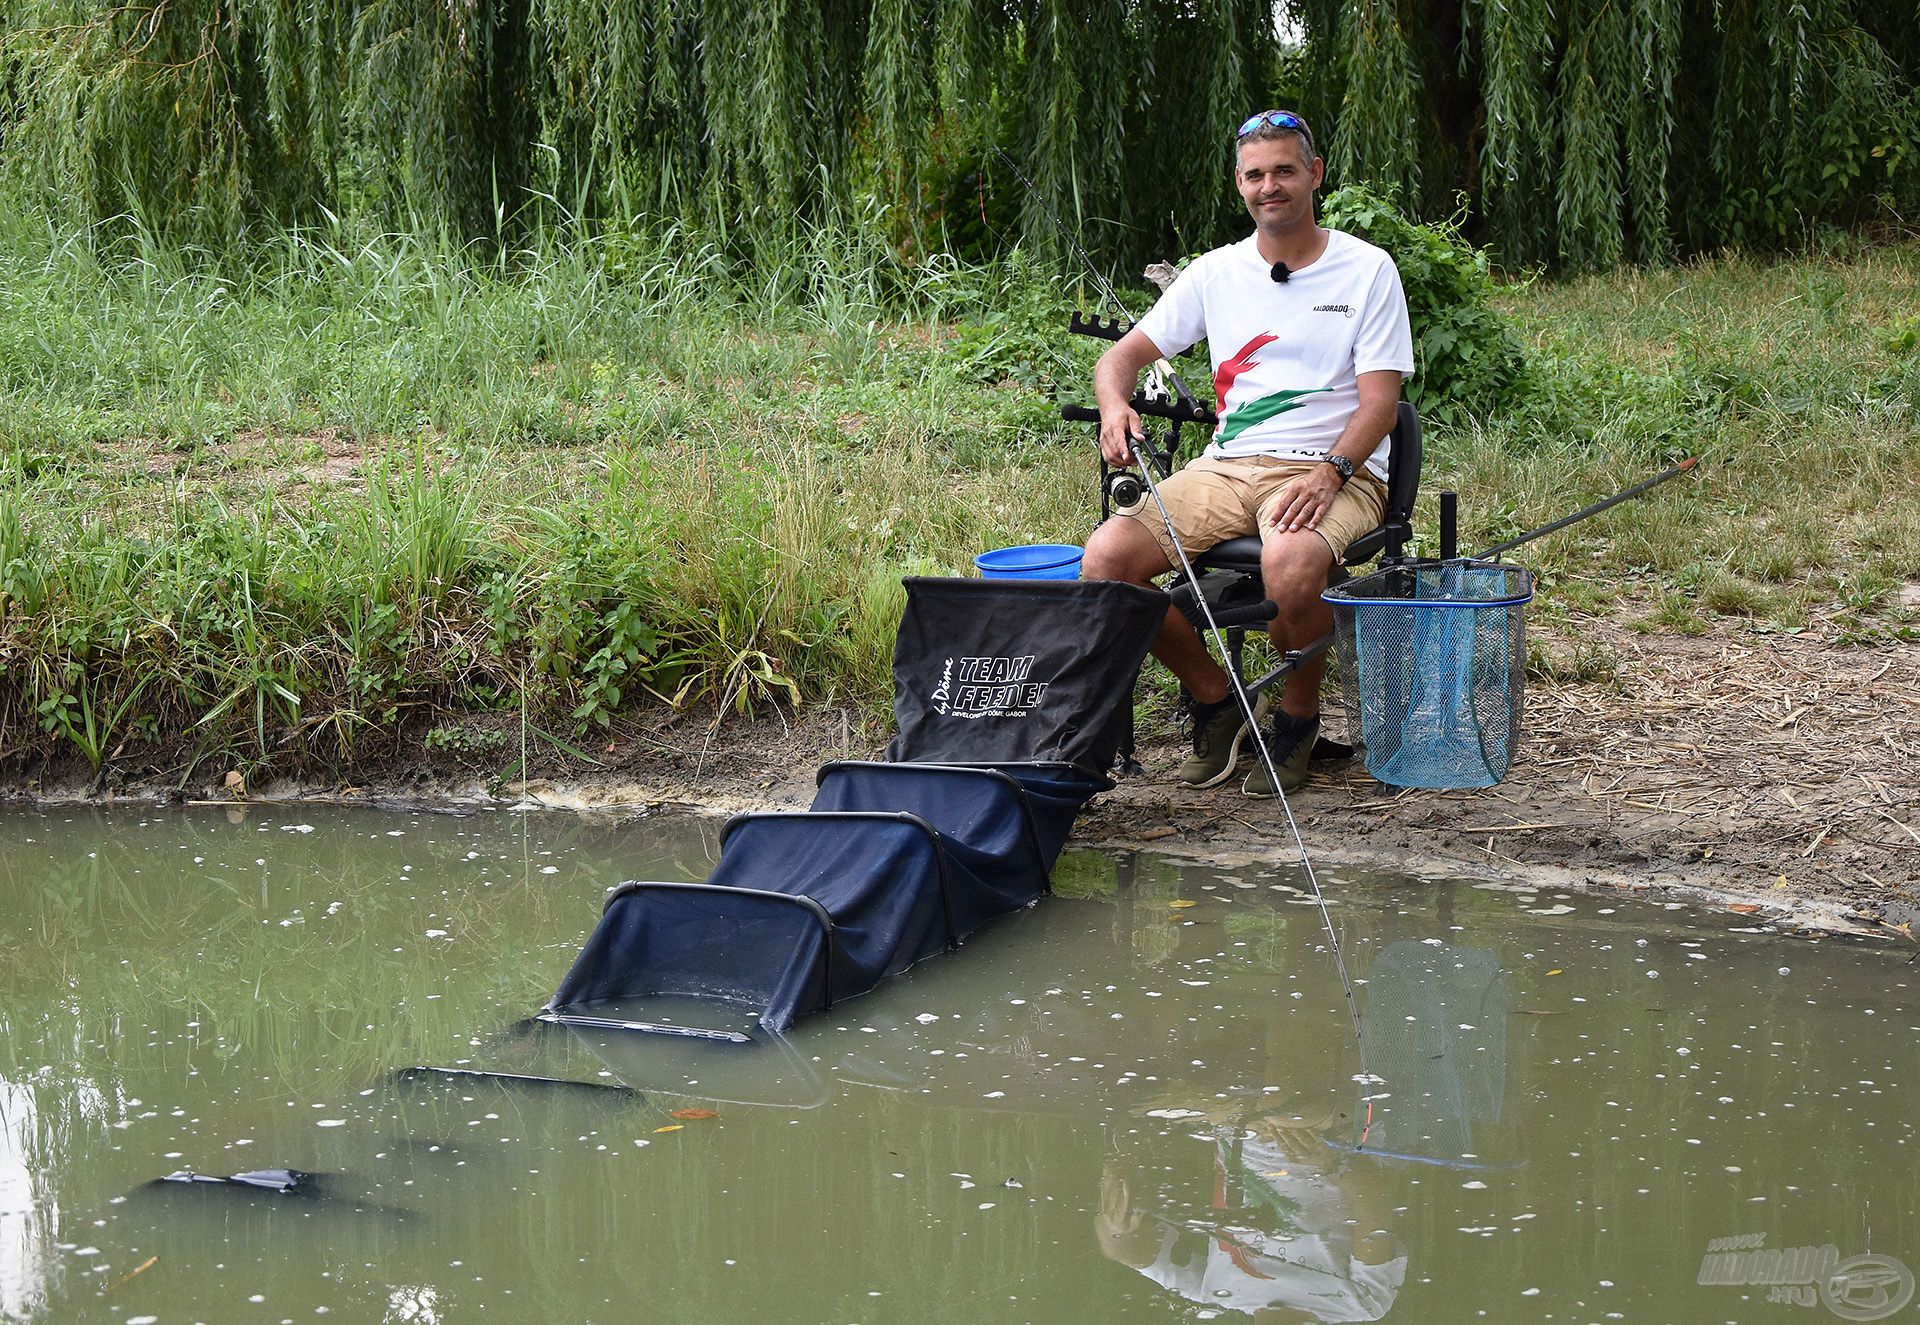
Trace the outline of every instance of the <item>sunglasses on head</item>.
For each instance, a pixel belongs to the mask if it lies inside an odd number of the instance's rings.
[[[1238,129],[1236,139],[1243,138],[1265,126],[1307,134],[1311,133],[1304,119],[1291,112],[1282,110],[1269,110],[1250,116]]]

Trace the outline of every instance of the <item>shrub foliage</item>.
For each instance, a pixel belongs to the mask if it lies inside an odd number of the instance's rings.
[[[1405,394],[1430,421],[1452,422],[1491,410],[1507,402],[1521,383],[1525,362],[1522,346],[1509,319],[1490,303],[1494,293],[1487,254],[1468,245],[1453,222],[1421,224],[1407,218],[1388,201],[1360,186],[1347,186],[1328,198],[1322,213],[1325,223],[1379,245],[1393,256],[1405,290],[1415,338],[1416,374],[1406,383]]]

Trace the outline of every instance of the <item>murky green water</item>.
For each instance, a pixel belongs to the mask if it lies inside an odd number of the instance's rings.
[[[717,825],[666,819],[611,826],[558,815],[429,816],[261,807],[242,812],[0,813],[0,1318],[9,1321],[785,1321],[1474,1320],[1781,1321],[1866,1318],[1887,1288],[1786,1283],[1820,1255],[1756,1260],[1754,1250],[1833,1247],[1829,1261],[1872,1251],[1920,1268],[1920,1192],[1911,1108],[1917,972],[1904,951],[1793,941],[1732,922],[1625,901],[1369,878],[1329,880],[1363,1011],[1368,1083],[1322,926],[1288,869],[1238,873],[1082,852],[1062,862],[1059,896],[871,995],[797,1027],[789,1043],[749,1051],[528,1027],[620,878],[701,878],[717,844]],[[220,1175],[271,1167],[323,1175],[306,1196],[148,1183],[178,1169]],[[396,1073],[415,1064],[528,1072],[639,1090],[559,1089]]]

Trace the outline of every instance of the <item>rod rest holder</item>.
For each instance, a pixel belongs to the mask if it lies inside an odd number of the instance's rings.
[[[1197,631],[1203,634],[1208,630],[1206,613],[1202,611],[1197,600],[1204,594],[1216,622],[1224,630],[1257,625],[1273,619],[1278,613],[1277,605],[1264,597],[1257,575],[1237,575],[1229,572],[1211,571],[1202,574],[1198,584],[1184,580],[1168,590],[1174,605]]]
[[[1188,406],[1176,401],[1150,399],[1137,393],[1130,402],[1133,409],[1142,416],[1166,419],[1178,423],[1200,424],[1212,427],[1218,424],[1218,415],[1211,409],[1200,405]],[[1100,423],[1100,414],[1096,407],[1069,404],[1061,407],[1060,416],[1069,422]]]
[[[1135,326],[1131,321],[1120,319],[1103,319],[1097,314],[1089,316],[1077,310],[1070,314],[1069,325],[1070,333],[1118,342]]]
[[[1216,624],[1223,630],[1266,623],[1276,619],[1279,613],[1277,605],[1271,600],[1263,599],[1256,603],[1215,611],[1213,615]]]

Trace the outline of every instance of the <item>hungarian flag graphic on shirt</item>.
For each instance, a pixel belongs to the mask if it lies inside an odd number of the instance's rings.
[[[1326,392],[1329,388],[1278,390],[1235,405],[1222,415],[1215,436],[1215,443],[1224,445],[1246,430],[1297,407],[1302,397]],[[1278,338],[1270,333],[1260,333],[1220,364],[1214,376],[1215,400],[1224,406],[1230,389],[1241,374],[1254,366],[1256,352]]]

